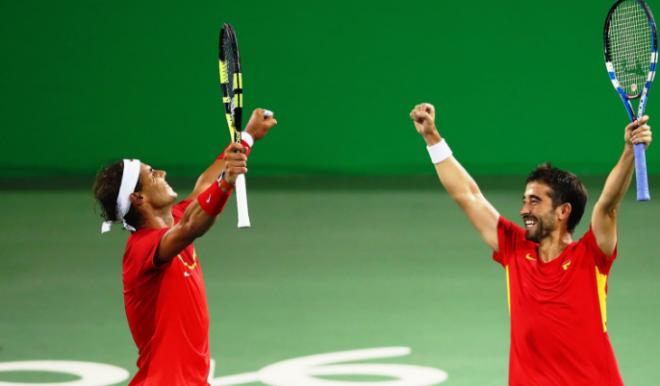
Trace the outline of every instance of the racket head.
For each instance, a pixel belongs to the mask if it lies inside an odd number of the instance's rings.
[[[219,37],[219,67],[220,79],[226,118],[228,124],[231,137],[233,142],[240,142],[240,133],[242,129],[243,90],[239,51],[236,36],[233,27],[226,22],[221,29]]]
[[[603,32],[605,61],[609,76],[625,107],[630,120],[633,121],[643,115],[647,103],[649,91],[655,76],[658,48],[656,27],[654,18],[649,8],[643,0],[617,0],[608,12]],[[650,197],[647,174],[644,145],[638,144],[634,146],[637,201],[649,201]],[[637,113],[633,110],[631,99],[640,98]]]
[[[605,23],[603,36],[605,61],[611,81],[619,93],[628,100],[643,97],[648,91],[654,78],[657,60],[658,42],[655,21],[649,8],[643,0],[618,0],[613,4],[608,13]]]

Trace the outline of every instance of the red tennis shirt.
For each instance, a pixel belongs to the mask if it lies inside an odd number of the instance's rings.
[[[125,308],[129,326],[139,352],[137,363],[138,371],[128,386],[148,385],[195,386],[208,386],[208,378],[210,361],[208,337],[209,324],[208,309],[204,283],[200,264],[192,244],[187,246],[182,252],[168,263],[161,266],[154,266],[154,257],[162,237],[169,228],[160,229],[141,229],[129,235],[123,260],[123,279]],[[190,200],[180,202],[174,206],[172,211],[175,223],[179,221]]]
[[[503,266],[506,273],[511,330],[509,386],[623,386],[622,381],[607,332],[606,315],[607,281],[611,266],[616,256],[616,249],[611,256],[605,255],[598,246],[591,227],[580,240],[572,243],[555,259],[545,264],[538,257],[538,244],[525,238],[525,230],[500,216],[498,224],[498,252],[493,253],[493,258]]]

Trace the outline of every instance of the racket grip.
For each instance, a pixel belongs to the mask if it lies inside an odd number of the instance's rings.
[[[247,197],[245,176],[246,175],[242,174],[237,177],[235,184],[236,200],[237,205],[238,223],[238,228],[248,228],[251,226],[249,217]]]
[[[645,147],[644,143],[634,144],[635,171],[636,179],[637,197],[637,201],[650,201],[650,195],[648,183],[646,162],[645,151]]]

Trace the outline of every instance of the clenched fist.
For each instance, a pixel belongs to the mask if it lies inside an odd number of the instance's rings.
[[[413,121],[417,131],[425,140],[428,146],[430,146],[440,142],[441,138],[435,126],[435,110],[434,106],[428,103],[424,103],[416,105],[410,113],[410,117]]]
[[[256,142],[267,134],[271,128],[277,125],[277,121],[274,117],[274,115],[271,111],[262,109],[255,109],[246,127],[246,131],[251,135]]]

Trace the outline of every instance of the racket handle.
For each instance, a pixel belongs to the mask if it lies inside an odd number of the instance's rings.
[[[235,184],[236,200],[237,205],[238,223],[238,228],[248,228],[251,226],[249,217],[248,208],[247,196],[246,189],[246,184],[245,175],[242,174],[237,177]]]
[[[650,195],[648,183],[646,162],[645,151],[645,146],[642,142],[634,145],[635,170],[636,176],[637,197],[637,201],[650,201]]]

